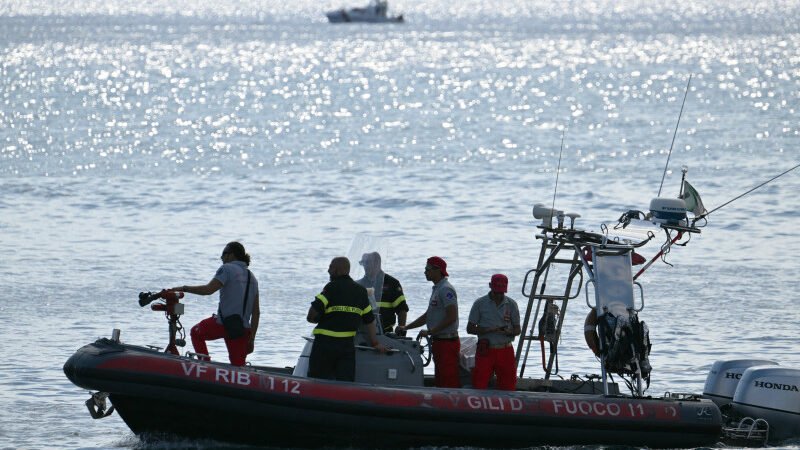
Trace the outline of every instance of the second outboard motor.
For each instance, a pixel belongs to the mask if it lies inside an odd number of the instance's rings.
[[[745,370],[750,367],[762,365],[778,365],[774,361],[754,359],[738,359],[736,360],[722,360],[714,362],[707,376],[703,390],[703,396],[711,400],[720,407],[730,403],[733,399],[736,389]]]
[[[734,412],[742,416],[764,419],[769,423],[769,441],[779,441],[800,434],[800,369],[787,368],[776,366],[754,366],[745,370],[736,389],[731,405]]]

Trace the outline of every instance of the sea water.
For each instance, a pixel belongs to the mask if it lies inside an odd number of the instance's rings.
[[[424,311],[431,290],[422,273],[427,256],[443,256],[459,296],[460,331],[464,332],[471,302],[485,293],[492,273],[508,274],[511,296],[523,305],[522,280],[539,255],[532,204],[542,203],[582,215],[576,225],[596,231],[629,210],[646,210],[653,196],[676,197],[683,167],[711,213],[707,226],[684,247],[677,247],[644,274],[645,319],[653,342],[651,394],[699,391],[714,360],[756,356],[799,368],[797,283],[800,171],[791,172],[738,199],[741,194],[800,163],[800,2],[791,0],[673,2],[617,1],[392,1],[390,10],[407,18],[403,25],[329,25],[324,11],[350,5],[339,1],[53,1],[1,0],[0,5],[0,437],[0,448],[144,448],[118,416],[92,421],[82,403],[90,396],[65,378],[61,365],[77,348],[120,328],[122,342],[165,346],[168,333],[163,315],[137,305],[138,292],[186,284],[204,284],[213,277],[224,243],[239,239],[253,258],[251,268],[260,281],[262,318],[252,363],[292,367],[312,326],[304,320],[310,301],[326,282],[329,259],[346,253],[358,235],[382,239],[385,270],[403,282],[412,320]],[[587,309],[582,295],[568,306],[559,353],[559,377],[599,373],[599,365],[583,343],[582,321]],[[216,297],[187,296],[182,324],[187,328],[216,310]],[[533,346],[526,375],[540,376],[538,347]],[[177,441],[157,448],[214,447],[215,443]],[[225,347],[214,342],[209,349],[215,359],[225,359]]]

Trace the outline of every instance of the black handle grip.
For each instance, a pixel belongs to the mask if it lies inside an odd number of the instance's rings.
[[[139,292],[139,298],[138,302],[141,307],[143,307],[160,298],[161,298],[161,292],[152,293],[150,292]]]

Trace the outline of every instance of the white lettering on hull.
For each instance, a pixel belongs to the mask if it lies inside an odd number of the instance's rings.
[[[189,363],[181,362],[182,367],[185,375],[191,376],[194,371],[195,377],[200,378],[203,374],[207,372],[207,367],[193,363]]]
[[[467,396],[467,403],[471,409],[481,409],[491,411],[520,411],[523,407],[523,403],[520,399],[514,398],[506,398],[483,396]]]
[[[213,380],[216,382],[221,382],[246,386],[251,384],[250,373],[236,370],[231,370],[223,368],[214,368],[214,373]],[[181,362],[183,373],[187,376],[193,376],[196,378],[201,378],[207,373],[209,368],[207,366],[194,363]]]
[[[620,417],[623,413],[622,406],[618,403],[608,403],[596,401],[576,400],[568,400],[554,399],[552,403],[555,414],[562,414],[586,416],[609,417]],[[629,404],[629,416],[644,415],[644,410],[642,406]]]

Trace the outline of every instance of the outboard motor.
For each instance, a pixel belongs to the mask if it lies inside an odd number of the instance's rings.
[[[764,365],[778,365],[774,361],[754,359],[738,359],[736,360],[721,360],[714,362],[707,376],[703,392],[703,396],[711,400],[720,407],[729,404],[733,399],[736,389],[745,370],[750,367]]]
[[[733,397],[731,405],[733,412],[737,415],[763,419],[769,423],[769,440],[774,442],[786,439],[800,434],[800,369],[787,368],[771,365],[769,366],[754,366],[746,369],[742,375]]]

